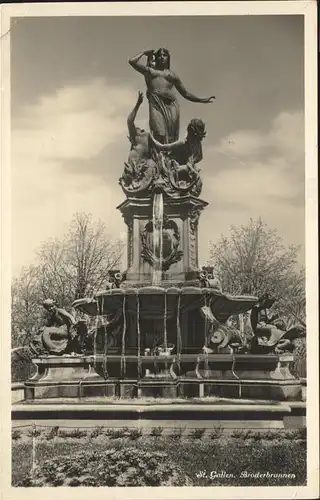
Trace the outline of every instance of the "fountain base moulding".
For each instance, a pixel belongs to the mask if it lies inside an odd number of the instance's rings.
[[[25,384],[24,390],[25,394],[25,400],[35,400],[57,398],[76,398],[78,399],[90,397],[111,397],[116,395],[117,384],[111,379],[105,379],[96,372],[94,360],[92,356],[79,356],[75,357],[71,356],[42,356],[32,361],[36,365],[37,373],[30,379]]]
[[[289,366],[295,357],[291,355],[274,355],[190,354],[181,354],[180,356],[172,355],[164,357],[158,356],[125,356],[111,355],[107,357],[100,355],[95,356],[61,357],[50,356],[37,358],[33,361],[37,368],[37,374],[25,384],[25,399],[30,401],[52,398],[72,398],[119,397],[125,399],[138,397],[183,398],[198,398],[211,396],[223,398],[271,400],[278,401],[290,401],[301,400],[302,394],[301,382],[290,373]]]
[[[185,375],[179,391],[180,395],[186,397],[204,397],[213,396],[227,398],[241,398],[282,401],[301,401],[302,393],[301,381],[295,378],[290,371],[290,364],[295,359],[292,354],[246,355],[216,355],[214,360],[209,356],[198,360],[195,370],[188,371]]]

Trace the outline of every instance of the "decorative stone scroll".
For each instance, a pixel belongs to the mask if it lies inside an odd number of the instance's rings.
[[[179,261],[183,255],[183,251],[178,250],[180,242],[180,235],[177,224],[166,216],[164,216],[163,223],[163,251],[162,270],[167,271],[172,264]],[[153,251],[152,237],[153,231],[153,222],[149,220],[146,224],[141,234],[142,251],[141,252],[142,258],[152,266],[155,264],[155,259]]]

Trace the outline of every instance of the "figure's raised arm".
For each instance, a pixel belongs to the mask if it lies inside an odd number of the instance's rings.
[[[183,97],[188,100],[193,102],[204,103],[211,103],[215,98],[215,96],[211,96],[207,98],[200,98],[192,94],[186,89],[184,85],[180,79],[177,75],[172,74],[172,81],[175,87],[182,96]]]
[[[138,110],[141,105],[143,101],[143,93],[139,91],[137,101],[133,109],[129,115],[127,119],[127,123],[129,136],[131,143],[134,144],[135,142],[136,135],[137,133],[135,125],[135,120]]]
[[[151,52],[152,54],[153,50],[148,50],[143,52],[142,52],[133,57],[129,59],[129,64],[137,71],[143,74],[144,74],[148,73],[150,68],[146,65],[139,62],[143,56],[148,56]]]
[[[59,312],[64,319],[66,323],[69,326],[75,325],[76,323],[76,321],[73,315],[72,315],[64,309],[61,309],[60,307]]]

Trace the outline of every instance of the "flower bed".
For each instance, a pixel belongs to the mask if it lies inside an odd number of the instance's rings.
[[[184,432],[182,428],[172,429],[171,435],[164,437],[157,427],[146,436],[134,429],[120,429],[112,431],[100,427],[95,429],[82,430],[72,429],[64,433],[62,429],[55,428],[43,430],[36,438],[36,467],[33,477],[30,473],[32,462],[32,441],[30,430],[14,431],[12,452],[13,466],[12,482],[14,486],[138,486],[191,485],[195,486],[240,485],[274,486],[279,485],[304,485],[306,480],[306,441],[305,430],[289,431],[278,430],[257,432],[253,431],[234,431],[228,435],[217,429],[206,435],[200,432]],[[213,470],[219,474],[214,476]],[[264,473],[265,477],[258,476]]]

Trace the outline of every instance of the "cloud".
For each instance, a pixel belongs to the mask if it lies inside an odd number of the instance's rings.
[[[250,217],[255,218],[261,217],[271,227],[277,229],[286,244],[299,244],[304,241],[304,123],[303,114],[299,112],[281,112],[274,119],[266,131],[239,130],[229,134],[216,145],[208,149],[208,154],[204,151],[206,165],[203,174],[206,179],[203,194],[206,199],[212,200],[210,209],[203,215],[202,234],[210,234],[212,240],[217,240],[221,233],[227,233],[231,225],[245,224]],[[207,248],[202,250],[202,254],[207,258],[208,253]]]
[[[294,155],[304,155],[304,116],[302,112],[296,112],[292,113],[288,112],[282,112],[274,119],[272,128],[270,132],[270,136],[269,141],[270,143],[274,142],[280,150],[284,150],[291,158]]]
[[[251,204],[256,207],[255,203],[263,199],[276,198],[299,203],[303,192],[304,162],[304,123],[302,113],[297,112],[293,113],[283,112],[277,115],[272,122],[270,129],[265,131],[254,131],[244,130],[231,133],[208,151],[207,163],[213,165],[210,171],[210,176],[212,180],[212,191],[216,197],[225,199],[225,193],[233,193],[230,201],[234,201],[238,198],[244,205]],[[215,171],[215,165],[220,166]]]
[[[12,123],[12,254],[13,273],[18,273],[21,267],[34,261],[36,249],[41,242],[64,233],[74,213],[80,211],[93,213],[94,220],[100,218],[106,222],[109,234],[114,238],[126,239],[126,227],[116,206],[125,199],[117,181],[128,153],[126,118],[136,99],[136,94],[128,87],[115,86],[102,79],[96,79],[76,86],[64,87],[49,95],[42,96],[35,105],[23,107]],[[214,146],[204,143],[204,160],[201,165],[204,184],[202,197],[210,203],[201,216],[199,240],[199,262],[204,263],[208,257],[208,242],[217,240],[221,233],[227,234],[230,225],[245,224],[250,217],[261,217],[270,227],[277,228],[286,243],[301,243],[304,239],[304,167],[303,114],[286,111],[278,114],[264,131],[239,130],[231,132]],[[136,124],[145,126],[147,119],[147,103],[144,103]]]
[[[233,156],[239,159],[252,159],[256,157],[261,158],[262,156],[276,153],[287,160],[299,160],[303,159],[304,153],[304,118],[302,112],[297,111],[295,112],[280,112],[273,120],[270,128],[265,131],[247,130],[241,130],[232,132],[222,139],[217,146],[211,148],[211,152],[223,152],[224,154]]]
[[[21,266],[30,263],[34,258],[34,252],[41,242],[51,237],[60,236],[66,229],[74,213],[80,211],[89,212],[107,222],[108,231],[116,238],[123,237],[126,228],[119,213],[115,208],[122,200],[122,192],[113,185],[104,183],[90,172],[90,163],[95,161],[103,150],[117,146],[126,136],[126,117],[136,96],[128,88],[111,86],[100,78],[85,84],[59,89],[54,94],[41,97],[34,106],[25,106],[12,124],[12,152],[11,156],[12,174],[12,262],[14,271],[18,271]],[[106,163],[102,168],[112,170],[115,165]],[[85,168],[75,168],[78,163],[84,162]],[[75,167],[68,169],[68,163]]]
[[[13,122],[14,137],[19,139],[18,150],[29,149],[31,142],[33,150],[32,154],[38,156],[42,160],[87,159],[98,155],[103,148],[111,144],[124,134],[126,130],[126,122],[125,117],[131,108],[135,97],[133,93],[125,87],[114,87],[108,84],[101,79],[96,79],[88,84],[76,87],[66,87],[59,90],[54,94],[41,97],[35,106],[25,106],[22,110],[20,116]],[[13,151],[17,151],[17,141],[16,139]]]

